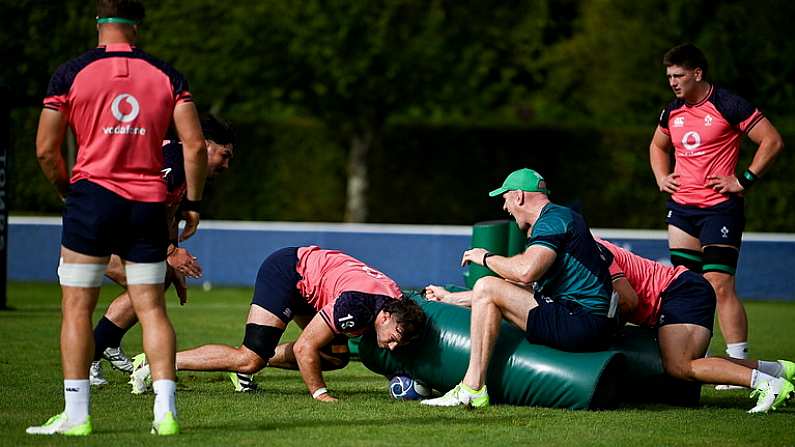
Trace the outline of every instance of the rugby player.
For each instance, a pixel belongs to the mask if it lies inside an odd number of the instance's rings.
[[[755,181],[766,172],[783,147],[782,138],[767,118],[746,100],[708,81],[708,65],[704,54],[692,44],[683,44],[670,49],[663,58],[669,84],[677,98],[663,109],[650,146],[650,163],[660,191],[671,195],[668,201],[666,218],[671,259],[673,265],[683,265],[696,272],[702,272],[716,292],[718,320],[726,343],[726,353],[733,358],[746,358],[748,353],[746,312],[736,293],[735,276],[742,234],[745,225],[744,198]],[[740,142],[744,133],[758,146],[752,161],[742,174],[736,175]],[[675,166],[671,167],[670,152],[673,147]]]
[[[751,396],[758,396],[757,403],[748,413],[758,413],[776,409],[795,393],[792,381],[795,376],[795,363],[783,359],[777,362],[715,357],[704,357],[711,339],[716,302],[714,290],[704,278],[682,266],[671,267],[643,258],[606,241],[597,239],[598,243],[613,256],[610,270],[614,289],[619,295],[620,310],[623,320],[637,325],[657,328],[658,339],[663,367],[669,375],[684,380],[713,384],[735,385],[754,389]]]
[[[327,402],[337,401],[327,388],[321,372],[326,361],[335,362],[324,349],[339,335],[358,336],[374,330],[378,346],[392,350],[399,346],[410,344],[420,337],[425,327],[426,317],[421,308],[411,300],[404,299],[399,286],[383,273],[342,252],[322,249],[316,246],[282,248],[273,253],[262,263],[258,272],[242,345],[238,347],[216,344],[205,345],[177,353],[177,369],[196,371],[227,371],[251,375],[265,367],[272,358],[275,364],[284,364],[292,354],[310,395],[317,400]],[[145,355],[134,359],[135,369],[131,377],[134,393],[145,392],[149,369]],[[295,318],[299,324],[305,324],[302,333],[292,346],[284,345],[278,357],[273,359],[279,341],[288,323]]]
[[[139,0],[97,0],[98,47],[60,66],[50,80],[36,138],[37,156],[43,172],[64,199],[61,260],[58,272],[62,293],[61,349],[64,380],[65,410],[42,425],[26,428],[29,434],[89,435],[93,430],[89,409],[89,369],[94,351],[91,316],[96,305],[103,276],[111,254],[116,254],[123,260],[129,293],[136,314],[142,325],[144,348],[150,357],[155,394],[152,434],[173,435],[179,432],[175,400],[175,335],[164,306],[164,283],[168,242],[165,201],[167,192],[162,177],[163,161],[162,142],[172,121],[183,145],[187,193],[182,216],[194,230],[199,221],[198,205],[202,196],[207,166],[207,153],[197,112],[184,77],[177,71],[134,46],[145,9]],[[73,129],[78,146],[77,159],[70,179],[60,149],[68,126]]]
[[[182,144],[177,139],[163,141],[163,151],[165,162],[163,176],[167,186],[168,193],[166,201],[170,241],[167,253],[166,289],[173,284],[181,304],[185,303],[188,297],[184,276],[197,278],[202,275],[201,263],[186,249],[178,246],[179,242],[189,238],[192,234],[182,234],[178,239],[179,208],[186,191],[186,187]],[[108,384],[102,373],[101,362],[103,358],[109,361],[112,366],[128,374],[132,372],[132,363],[121,348],[121,341],[126,332],[136,324],[137,320],[129,295],[126,290],[112,302],[94,330],[95,344],[94,360],[91,365],[89,379],[92,386]],[[208,177],[215,177],[228,169],[230,160],[234,157],[235,132],[228,123],[212,115],[208,115],[200,121],[207,149],[208,163]],[[121,260],[117,255],[112,255],[105,275],[126,288],[126,278]]]
[[[472,291],[450,294],[442,288],[430,286],[426,298],[471,307],[471,349],[469,365],[462,382],[441,397],[422,401],[423,405],[484,407],[490,404],[485,380],[489,362],[503,318],[524,331],[529,342],[573,352],[599,350],[606,347],[616,327],[615,321],[607,315],[612,291],[607,262],[600,252],[583,217],[569,209],[549,202],[546,182],[536,171],[521,169],[510,174],[501,187],[491,192],[490,196],[502,196],[505,210],[514,217],[519,227],[528,237],[525,253],[510,257],[503,257],[477,247],[463,253],[462,264],[475,263],[490,269],[501,277],[488,276],[477,280]]]

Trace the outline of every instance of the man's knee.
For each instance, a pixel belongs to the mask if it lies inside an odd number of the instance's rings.
[[[243,342],[243,346],[247,348],[257,356],[261,362],[261,366],[257,370],[261,369],[274,354],[277,345],[285,329],[269,326],[251,323],[247,323]],[[246,371],[238,371],[246,373]]]
[[[504,284],[505,280],[492,276],[486,276],[477,280],[473,288],[473,299],[482,300],[492,297],[500,285]]]
[[[703,276],[710,284],[715,292],[717,302],[722,302],[728,300],[736,299],[735,287],[734,286],[733,277],[726,274],[713,272],[714,273],[707,273]]]
[[[267,362],[263,360],[260,356],[245,347],[240,347],[243,349],[239,349],[241,357],[240,358],[236,370],[237,372],[245,374],[254,374],[260,371],[266,366]]]
[[[663,366],[666,373],[675,378],[682,380],[692,381],[695,380],[695,375],[691,365],[691,360],[681,359],[671,360],[663,359]]]

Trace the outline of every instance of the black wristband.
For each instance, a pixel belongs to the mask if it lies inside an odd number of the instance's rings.
[[[744,190],[748,190],[759,177],[747,168],[744,173],[739,177],[738,176],[738,181]]]
[[[192,211],[199,212],[200,208],[201,200],[194,201],[184,198],[180,204],[180,211],[184,212],[187,211]]]
[[[496,253],[486,252],[483,257],[482,264],[484,267],[488,268],[486,259],[497,254],[494,254]]]

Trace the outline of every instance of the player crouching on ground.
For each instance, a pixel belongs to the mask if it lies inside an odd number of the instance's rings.
[[[181,306],[187,302],[188,296],[185,277],[198,278],[202,276],[202,268],[196,257],[184,248],[178,246],[180,241],[185,241],[197,231],[196,223],[188,220],[182,233],[178,238],[180,220],[191,215],[181,213],[180,206],[186,194],[186,180],[181,142],[175,139],[170,139],[163,142],[164,169],[161,171],[167,188],[166,211],[170,241],[167,253],[167,265],[165,285],[166,290],[173,284]],[[113,367],[128,374],[132,372],[133,366],[121,347],[121,341],[125,334],[138,322],[128,291],[124,290],[110,305],[94,329],[95,347],[94,357],[91,365],[89,378],[91,386],[100,386],[108,383],[102,373],[101,362],[104,357]],[[208,164],[207,177],[213,178],[226,171],[233,156],[236,137],[234,130],[229,123],[212,115],[208,115],[201,120],[201,126],[207,149]],[[106,276],[127,290],[127,279],[121,259],[113,254],[105,272]]]
[[[657,328],[660,351],[664,369],[670,375],[679,379],[712,384],[733,385],[753,388],[752,397],[758,396],[757,404],[748,413],[762,413],[775,409],[795,393],[795,388],[791,382],[795,374],[795,363],[783,360],[777,362],[715,357],[704,357],[710,342],[716,305],[715,292],[706,279],[682,266],[670,267],[641,257],[605,241],[597,239],[597,243],[613,256],[610,271],[613,281],[613,288],[620,296],[620,308],[623,319],[634,324]]]
[[[321,372],[325,365],[332,368],[340,366],[324,349],[339,335],[358,336],[370,331],[375,331],[378,347],[392,350],[417,340],[425,329],[426,317],[421,308],[411,300],[404,299],[399,287],[392,279],[352,257],[339,251],[321,249],[316,246],[283,248],[270,255],[262,264],[258,273],[242,346],[236,348],[228,345],[206,345],[177,353],[177,369],[196,371],[227,371],[249,375],[257,372],[267,365],[280,366],[294,362],[298,368],[311,396],[317,400],[329,402],[338,400],[329,393]],[[142,354],[134,359],[135,369],[130,378],[134,393],[145,392],[149,369]],[[307,322],[299,338],[292,344],[277,345],[288,323],[295,318],[297,323]]]

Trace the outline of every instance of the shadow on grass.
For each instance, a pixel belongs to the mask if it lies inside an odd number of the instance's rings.
[[[342,421],[338,418],[314,418],[308,417],[287,422],[281,421],[270,423],[252,423],[252,421],[235,423],[207,424],[191,427],[190,432],[194,433],[209,432],[216,433],[220,430],[226,430],[246,432],[282,430],[289,429],[310,429],[315,428],[325,430],[329,427],[339,426],[341,422],[346,426],[358,429],[365,427],[395,427],[395,417],[389,417],[346,419]],[[401,426],[444,426],[448,428],[452,426],[464,426],[471,427],[473,422],[470,418],[458,418],[445,415],[440,415],[433,417],[426,416],[408,417],[400,417]],[[477,413],[477,420],[479,424],[485,424],[501,422],[506,420],[506,416],[485,416]]]

